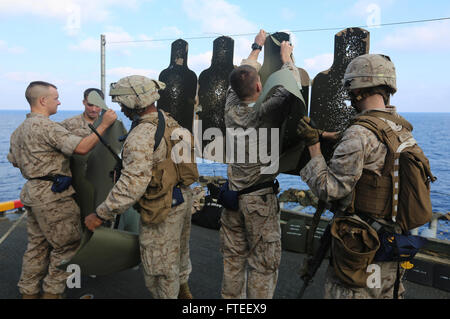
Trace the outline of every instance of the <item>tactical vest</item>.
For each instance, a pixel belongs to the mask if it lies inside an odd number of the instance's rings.
[[[141,215],[141,220],[144,225],[157,224],[165,220],[171,209],[172,203],[173,189],[181,185],[188,186],[197,181],[199,176],[196,163],[195,162],[194,143],[193,137],[188,130],[182,128],[174,119],[167,117],[164,129],[163,139],[167,146],[167,153],[165,159],[153,165],[151,180],[143,196],[140,198],[135,207]],[[183,162],[179,162],[181,153],[178,151],[184,149],[179,146],[189,147],[190,151],[190,161]],[[172,135],[179,135],[173,133],[177,129],[181,129],[184,135],[177,139],[171,140]],[[158,118],[153,119],[144,119],[139,123],[151,123],[158,126]],[[183,136],[191,138],[189,142],[183,141]],[[177,143],[185,143],[184,145],[180,144]]]
[[[437,179],[431,173],[429,161],[412,136],[411,132],[413,128],[411,124],[402,117],[379,111],[372,111],[356,118],[352,125],[360,125],[372,131],[382,143],[386,145],[388,149],[383,170],[381,176],[367,170],[363,170],[362,176],[356,185],[353,194],[353,201],[349,212],[363,213],[376,218],[390,219],[400,225],[404,232],[420,226],[430,221],[432,216],[432,209],[430,195],[430,181],[433,182]],[[401,130],[397,132],[384,120],[388,120],[402,126]]]

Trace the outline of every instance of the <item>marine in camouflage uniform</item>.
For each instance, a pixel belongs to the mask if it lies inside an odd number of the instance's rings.
[[[281,255],[281,235],[279,215],[279,203],[272,187],[268,187],[248,194],[239,196],[239,211],[234,211],[227,209],[222,212],[220,234],[224,268],[222,287],[222,298],[272,298],[276,286]],[[279,114],[283,103],[290,93],[282,87],[278,87],[274,92],[260,107],[257,113],[250,104],[255,101],[242,101],[231,86],[228,90],[225,108],[225,124],[227,129],[247,128],[278,127],[279,123],[272,123],[275,114]],[[255,163],[237,163],[229,164],[227,172],[230,190],[237,191],[275,179],[276,174],[261,174],[261,169],[265,166],[260,162]],[[288,52],[289,59],[284,62],[283,67],[291,70],[298,83],[300,83],[300,77],[297,69],[290,58],[291,47],[287,48],[287,43],[282,43],[282,52]],[[241,65],[251,65],[258,71],[262,66],[256,61],[260,50],[256,49],[252,51],[248,59],[244,59]],[[255,44],[264,45],[266,34],[262,29],[255,39]],[[249,146],[246,140],[246,150],[248,154]]]
[[[101,103],[90,101],[88,98],[90,92],[97,92],[103,101],[104,95],[102,91],[94,88],[90,88],[84,91],[84,96],[83,103],[85,110],[83,113],[67,119],[61,122],[61,125],[74,134],[81,137],[85,137],[91,134],[92,132],[88,125],[93,123],[97,120],[99,115],[102,108],[106,109],[106,104],[96,105]]]
[[[89,128],[88,124],[90,124],[86,119],[84,115],[84,113],[83,113],[67,119],[61,122],[61,125],[74,134],[78,136],[83,137],[90,135],[93,131]]]
[[[79,208],[72,196],[75,192],[72,186],[59,193],[51,191],[52,181],[36,179],[45,176],[51,176],[58,175],[71,176],[69,156],[78,151],[77,147],[83,142],[82,138],[72,134],[61,125],[50,120],[47,114],[40,114],[49,109],[50,115],[56,113],[56,108],[59,104],[56,87],[45,82],[31,82],[27,90],[27,97],[30,103],[32,112],[27,115],[25,120],[11,135],[8,159],[14,166],[19,168],[24,178],[28,180],[23,187],[20,196],[21,201],[25,207],[27,214],[28,245],[23,258],[22,272],[18,286],[21,293],[24,297],[37,298],[40,292],[42,279],[43,285],[44,297],[59,297],[65,289],[66,279],[69,273],[57,268],[59,264],[72,258],[78,247],[81,235],[80,212]],[[46,89],[52,90],[46,98],[53,103],[48,105],[39,105],[41,96],[47,94]],[[39,95],[39,90],[45,90]]]
[[[189,244],[191,225],[192,192],[190,188],[181,186],[184,202],[172,208],[164,221],[156,224],[145,224],[141,221],[139,238],[142,264],[144,271],[145,284],[154,298],[175,299],[173,298],[191,297],[187,283],[192,268],[189,255]],[[139,123],[129,133],[124,143],[122,156],[123,162],[123,168],[119,179],[111,190],[106,200],[96,208],[96,215],[104,220],[112,220],[115,214],[121,214],[136,203],[144,194],[152,179],[152,171],[156,164],[167,158],[167,144],[163,138],[154,152],[157,119],[159,114],[155,110],[140,116]],[[116,83],[116,88],[129,88],[147,85],[149,86],[137,95],[125,95],[113,96],[113,101],[121,103],[122,111],[129,109],[149,109],[159,98],[158,89],[163,89],[166,84],[140,76],[131,76],[122,79]],[[95,222],[95,215],[86,217],[86,224],[91,231],[100,225]],[[161,110],[167,123],[175,120]],[[124,112],[127,116],[131,117],[129,111]],[[92,219],[94,226],[90,227]]]
[[[300,172],[301,178],[320,199],[329,202],[338,202],[340,211],[345,211],[352,201],[353,190],[365,170],[381,176],[387,153],[387,147],[368,129],[359,125],[352,125],[343,132],[342,138],[335,149],[333,156],[328,165],[320,152],[320,146],[317,140],[313,138],[310,146],[311,160]],[[361,115],[368,114],[372,111],[385,112],[398,117],[394,107],[385,105],[389,100],[389,93],[393,94],[396,90],[395,83],[395,70],[392,65],[376,55],[366,55],[354,60],[347,68],[346,77],[349,77],[350,71],[357,73],[365,73],[365,86],[359,86],[358,78],[350,85],[349,91],[353,89],[352,104]],[[377,262],[381,269],[381,288],[355,288],[345,284],[338,278],[332,264],[327,271],[325,289],[325,298],[339,299],[337,298],[350,299],[358,298],[369,299],[393,298],[394,286],[397,276],[397,262]],[[383,85],[384,93],[368,93],[363,95],[357,88],[367,88],[376,87]],[[380,223],[399,232],[401,228],[391,221],[382,219],[375,219]],[[394,132],[400,132],[403,127],[385,119]],[[373,81],[366,80],[370,75],[375,73],[382,74]],[[401,298],[405,289],[400,281],[398,294]],[[364,63],[369,70],[362,72],[359,68]],[[319,149],[314,153],[311,147],[318,147]],[[404,273],[403,268],[400,273],[401,278]],[[373,99],[375,95],[378,100]]]

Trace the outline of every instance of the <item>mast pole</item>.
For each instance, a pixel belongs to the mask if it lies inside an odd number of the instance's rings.
[[[105,88],[105,46],[106,44],[105,35],[102,34],[101,37],[101,89],[104,94],[105,95],[106,95]]]

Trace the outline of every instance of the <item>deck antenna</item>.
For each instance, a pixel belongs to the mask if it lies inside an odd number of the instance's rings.
[[[100,44],[101,48],[101,89],[105,96],[106,96],[105,85],[105,46],[106,44],[105,35],[101,34]]]

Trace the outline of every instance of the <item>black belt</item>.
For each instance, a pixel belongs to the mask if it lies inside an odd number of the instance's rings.
[[[40,177],[32,178],[28,179],[31,180],[41,180],[54,182],[51,188],[52,191],[56,193],[60,193],[66,190],[71,186],[72,182],[72,177],[68,176],[60,175],[51,176],[53,175],[49,175]]]
[[[387,225],[379,222],[373,217],[365,213],[360,212],[356,212],[356,215],[360,217],[363,221],[370,225],[377,233],[379,236],[382,232],[389,231],[387,232],[397,233],[394,226],[390,225]]]
[[[272,188],[274,193],[277,193],[279,188],[279,182],[275,179],[274,181],[270,181],[255,185],[251,186],[240,191],[238,191],[238,195],[243,195],[247,194],[266,188]]]
[[[54,176],[48,175],[46,176],[39,177],[33,178],[28,179],[30,180],[41,180],[55,182],[56,177]]]

